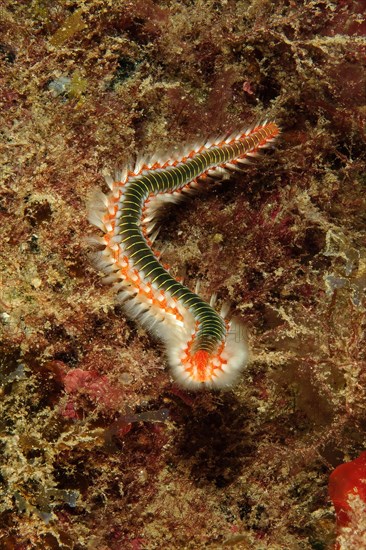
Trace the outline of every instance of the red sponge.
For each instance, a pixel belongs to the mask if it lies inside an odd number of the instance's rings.
[[[348,499],[350,495],[358,495],[362,501],[366,503],[366,451],[364,451],[355,460],[342,464],[335,469],[330,476],[329,481],[329,495],[335,508],[337,519],[337,526],[340,528],[348,525],[350,521],[350,516],[351,508]]]

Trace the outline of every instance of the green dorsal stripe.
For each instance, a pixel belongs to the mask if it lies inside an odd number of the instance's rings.
[[[255,130],[252,134],[226,145],[213,146],[190,158],[170,167],[154,169],[131,178],[126,186],[123,196],[120,201],[121,215],[118,226],[122,241],[121,246],[123,250],[131,259],[135,267],[144,274],[144,278],[182,303],[186,309],[192,312],[198,324],[198,331],[195,343],[195,349],[211,351],[225,338],[225,323],[215,310],[198,296],[175,280],[162,266],[156,258],[147,243],[140,229],[142,211],[144,204],[150,195],[178,191],[208,171],[245,156],[249,152],[254,151],[270,139],[269,133],[263,127]]]

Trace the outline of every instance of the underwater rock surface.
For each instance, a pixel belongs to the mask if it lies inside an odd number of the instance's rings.
[[[360,455],[366,446],[365,288],[366,284],[365,193],[365,21],[362,1],[295,3],[279,1],[107,1],[35,0],[28,2],[4,1],[0,12],[2,31],[0,43],[1,172],[0,201],[0,546],[5,549],[55,548],[114,550],[225,548],[284,549],[332,549],[337,536],[335,511],[328,495],[328,477],[335,467]],[[189,394],[172,384],[161,349],[150,335],[126,318],[110,287],[103,285],[89,261],[86,237],[94,233],[86,218],[86,201],[93,189],[104,186],[103,176],[136,157],[223,133],[266,117],[276,120],[283,132],[276,148],[235,177],[218,185],[167,211],[156,243],[175,276],[185,275],[185,284],[194,290],[197,280],[206,301],[216,291],[219,303],[230,300],[233,312],[246,325],[252,358],[239,385],[229,392]]]

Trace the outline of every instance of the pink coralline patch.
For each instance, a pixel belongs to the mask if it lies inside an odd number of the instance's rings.
[[[251,83],[249,81],[245,81],[243,84],[243,91],[250,95],[253,95],[254,93],[253,89],[252,88]]]
[[[78,412],[77,412],[75,408],[75,404],[73,401],[69,400],[66,405],[61,414],[62,414],[63,417],[68,418],[72,420],[76,420],[80,418],[80,416]]]
[[[103,375],[99,375],[96,371],[86,371],[78,368],[69,371],[65,376],[63,382],[66,393],[70,394],[81,393],[100,404],[101,404],[108,408],[118,408],[121,397],[121,392],[119,388],[113,387],[109,381],[107,376]]]
[[[366,450],[361,455],[354,460],[340,465],[331,473],[329,480],[329,495],[333,503],[336,512],[337,524],[338,529],[349,525],[351,519],[350,515],[351,509],[349,498],[351,496],[358,496],[362,501],[366,503]]]

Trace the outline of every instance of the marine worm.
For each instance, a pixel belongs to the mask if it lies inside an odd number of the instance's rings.
[[[173,377],[180,385],[190,389],[217,388],[231,387],[237,380],[247,361],[248,355],[247,344],[244,338],[238,337],[242,332],[240,323],[233,319],[227,320],[227,311],[216,312],[213,301],[210,305],[195,293],[172,277],[159,261],[160,255],[152,247],[156,234],[157,214],[163,205],[178,201],[183,195],[199,185],[202,179],[226,179],[259,150],[272,144],[280,131],[276,123],[264,121],[249,129],[236,132],[232,135],[209,140],[192,148],[186,148],[183,152],[163,158],[158,155],[148,160],[140,159],[133,168],[127,168],[112,177],[105,178],[111,191],[107,196],[101,192],[95,193],[90,203],[89,221],[102,231],[102,235],[92,240],[98,249],[95,255],[95,266],[105,274],[105,282],[113,283],[128,316],[136,320],[163,341]]]

